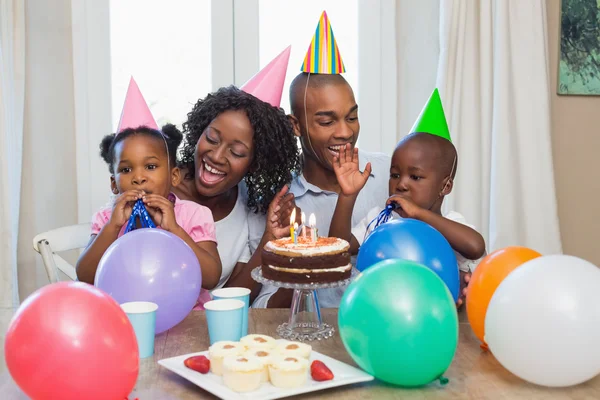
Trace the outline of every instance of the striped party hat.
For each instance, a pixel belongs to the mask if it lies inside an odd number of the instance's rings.
[[[324,74],[338,74],[346,72],[334,35],[327,13],[323,11],[305,58],[301,70],[302,72]]]

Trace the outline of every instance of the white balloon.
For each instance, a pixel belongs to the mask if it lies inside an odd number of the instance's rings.
[[[564,387],[578,384],[587,381],[600,373],[600,270],[594,265],[577,257],[562,255],[553,255],[533,259],[511,272],[498,287],[490,302],[485,319],[485,340],[497,360],[508,370],[522,379],[542,386]]]

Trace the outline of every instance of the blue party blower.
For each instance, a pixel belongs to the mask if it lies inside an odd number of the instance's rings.
[[[136,229],[136,219],[139,218],[140,222],[142,228],[156,228],[156,226],[152,220],[144,204],[142,199],[138,199],[135,203],[124,233],[127,233],[135,229]]]

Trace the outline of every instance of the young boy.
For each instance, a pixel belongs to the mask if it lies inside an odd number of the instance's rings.
[[[417,219],[427,223],[437,229],[448,241],[456,253],[459,269],[464,273],[470,273],[475,267],[478,261],[485,253],[485,243],[481,235],[465,222],[464,217],[455,211],[443,216],[441,210],[444,197],[451,192],[457,168],[458,158],[456,150],[450,139],[439,95],[436,89],[421,114],[411,133],[400,141],[392,156],[389,179],[389,197],[385,204],[395,203],[398,207],[394,210],[400,217]],[[357,196],[368,181],[371,166],[367,163],[364,173],[360,173],[358,152],[348,146],[335,158],[333,166],[341,189],[328,235],[347,239],[351,245],[350,251],[355,255],[368,233],[368,224],[380,214],[383,204],[370,210],[365,218],[357,224],[350,222]],[[459,299],[458,305],[462,305],[462,299]],[[463,285],[467,281],[460,279]]]
[[[485,244],[481,235],[464,222],[464,217],[455,211],[442,217],[441,207],[444,197],[451,192],[457,163],[456,151],[451,142],[438,136],[423,132],[417,132],[406,136],[398,145],[393,153],[389,182],[389,197],[386,204],[396,203],[398,207],[394,211],[402,217],[421,220],[437,229],[448,241],[456,253],[458,264],[461,271],[470,272],[485,252]],[[382,206],[372,209],[360,223],[352,227],[351,217],[356,197],[366,183],[370,166],[367,165],[365,172],[361,173],[358,164],[358,152],[347,146],[344,152],[335,160],[334,169],[341,188],[331,225],[329,235],[348,240],[351,245],[350,252],[355,255],[368,234],[367,226],[383,210]]]

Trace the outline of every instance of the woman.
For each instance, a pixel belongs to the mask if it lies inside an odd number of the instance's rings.
[[[217,287],[230,286],[241,286],[253,289],[252,299],[257,295],[260,288],[251,278],[251,270],[260,264],[260,252],[255,252],[268,241],[289,234],[289,220],[291,211],[295,205],[293,195],[287,192],[287,184],[291,182],[293,174],[300,170],[299,151],[292,127],[283,110],[272,106],[232,86],[222,88],[196,103],[183,126],[185,138],[185,145],[181,153],[180,164],[185,176],[183,182],[173,190],[182,199],[194,201],[211,209],[215,221],[218,248],[222,263],[222,273]]]

